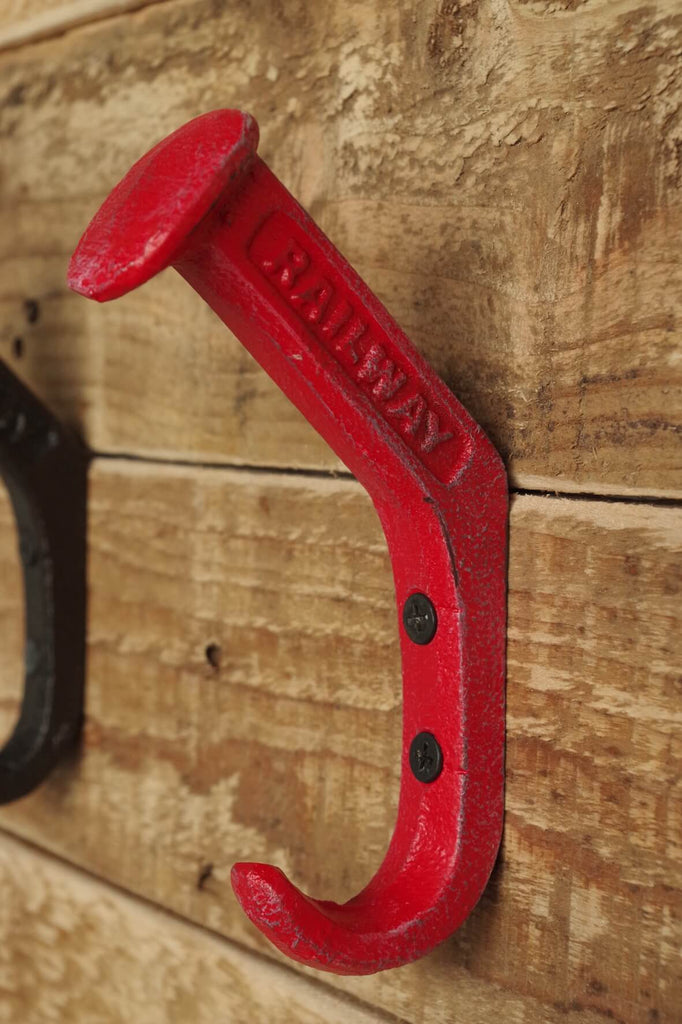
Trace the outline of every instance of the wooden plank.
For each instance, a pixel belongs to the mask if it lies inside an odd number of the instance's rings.
[[[246,952],[200,929],[109,887],[6,836],[0,836],[0,877],[3,896],[0,906],[0,1021],[12,1024],[127,1024],[133,1019],[143,1020],[147,1024],[213,1024],[217,1021],[244,1024],[260,1021],[276,1024],[381,1024],[385,1015],[359,1005],[325,987]]]
[[[399,661],[390,569],[380,528],[366,494],[352,481],[97,460],[91,482],[88,718],[82,750],[35,795],[2,811],[0,822],[7,828],[134,892],[274,958],[276,954],[244,919],[231,894],[228,870],[235,859],[272,860],[314,895],[343,900],[358,889],[378,866],[392,829],[397,797],[400,738]],[[506,829],[502,856],[487,892],[466,926],[430,957],[400,971],[363,979],[327,979],[351,994],[411,1022],[445,1022],[592,1020],[605,1015],[630,1024],[676,1021],[682,995],[678,956],[682,939],[682,722],[679,710],[681,509],[634,504],[520,497],[513,504],[511,530]],[[2,651],[2,676],[12,665]]]
[[[81,25],[97,20],[136,10],[157,0],[66,0],[4,0],[0,12],[0,51],[18,47],[60,34]]]
[[[15,29],[29,21],[52,14],[64,5],[62,0],[4,0],[0,12],[0,48],[4,45],[7,33],[12,38]]]
[[[262,153],[350,258],[506,455],[515,486],[573,491],[680,496],[682,489],[679,313],[682,291],[678,246],[682,217],[678,187],[681,14],[672,0],[611,0],[601,4],[535,3],[487,4],[338,2],[305,6],[285,0],[269,18],[255,0],[232,6],[201,0],[172,1],[0,56],[1,210],[0,353],[24,348],[15,364],[57,410],[79,424],[97,450],[240,464],[334,467],[335,459],[196,298],[171,275],[103,309],[66,294],[63,281],[68,254],[101,198],[149,144],[200,111],[226,104],[246,106],[263,122]],[[25,300],[38,300],[40,316],[28,324]]]

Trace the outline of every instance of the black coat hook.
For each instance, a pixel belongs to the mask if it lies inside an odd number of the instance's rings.
[[[45,779],[65,749],[77,738],[82,722],[85,664],[86,585],[86,512],[88,453],[80,441],[67,431],[6,365],[0,363],[0,472],[9,493],[17,527],[24,586],[25,614],[25,679],[22,703],[16,726],[0,754],[0,804],[25,796]]]

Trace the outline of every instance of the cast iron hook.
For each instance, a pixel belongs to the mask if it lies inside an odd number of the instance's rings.
[[[17,724],[0,753],[0,805],[22,797],[43,781],[79,733],[82,721],[85,664],[87,451],[4,364],[0,363],[0,472],[9,494],[17,526],[24,585],[25,619],[25,685]]]
[[[503,808],[505,605],[507,490],[503,465],[488,439],[416,350],[369,289],[257,155],[258,126],[248,114],[222,109],[197,118],[165,139],[134,165],[94,217],[72,257],[68,282],[74,290],[101,301],[117,298],[172,264],[243,343],[368,490],[382,522],[391,555],[398,605],[403,611],[401,637],[404,685],[404,733],[400,803],[395,832],[382,867],[364,890],[344,905],[306,897],[278,868],[263,864],[236,863],[231,873],[235,894],[251,919],[284,953],[308,965],[342,974],[366,974],[411,962],[449,936],[466,919],[486,885],[500,842]]]

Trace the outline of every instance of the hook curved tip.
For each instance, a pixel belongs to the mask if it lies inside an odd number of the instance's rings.
[[[351,909],[329,901],[319,901],[308,896],[290,882],[286,875],[278,868],[269,864],[239,862],[232,867],[231,881],[234,892],[242,908],[252,922],[280,951],[306,965],[340,974],[369,974],[381,969],[385,965],[377,965],[366,948],[355,950],[354,945],[365,946],[366,936],[350,927],[350,923],[335,919],[335,913],[342,915]]]
[[[436,919],[429,921],[430,915],[399,908],[390,928],[382,921],[393,898],[389,890],[374,891],[372,885],[345,904],[313,899],[294,886],[280,869],[269,864],[241,862],[234,865],[231,874],[232,887],[243,910],[255,926],[285,955],[308,966],[340,975],[367,975],[404,965],[431,951],[452,929]]]
[[[272,865],[247,862],[239,862],[234,864],[231,870],[231,883],[235,894],[240,904],[252,921],[258,925],[274,925],[279,919],[286,903],[289,889],[299,892],[289,881],[282,870]]]

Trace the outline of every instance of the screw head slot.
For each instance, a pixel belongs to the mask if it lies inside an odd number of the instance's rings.
[[[420,781],[426,783],[432,782],[440,775],[443,765],[442,751],[435,737],[430,732],[421,732],[414,737],[410,746],[409,757],[410,766],[415,777]]]
[[[403,608],[403,622],[409,638],[415,643],[421,645],[427,645],[433,638],[437,629],[437,617],[435,609],[431,601],[426,595],[417,592],[408,597]]]

